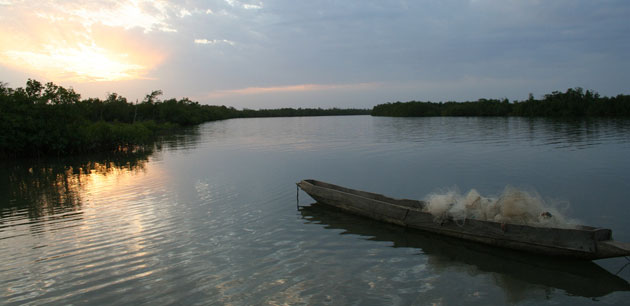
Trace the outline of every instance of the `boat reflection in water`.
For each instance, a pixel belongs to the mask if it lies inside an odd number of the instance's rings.
[[[520,253],[515,251],[497,248],[380,222],[348,214],[318,203],[300,207],[302,217],[312,223],[324,225],[328,229],[340,229],[345,231],[341,235],[350,234],[365,236],[367,240],[392,242],[394,248],[418,248],[427,258],[427,266],[437,274],[452,269],[473,275],[490,274],[498,287],[502,288],[509,303],[517,302],[541,291],[547,296],[557,288],[569,295],[591,298],[601,297],[617,291],[630,291],[630,285],[627,281],[613,274],[591,261],[567,261]]]

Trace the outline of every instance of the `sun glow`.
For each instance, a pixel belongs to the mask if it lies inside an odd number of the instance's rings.
[[[366,89],[382,85],[379,83],[355,83],[353,84],[302,84],[282,86],[258,87],[252,87],[228,90],[219,90],[211,92],[206,95],[206,98],[221,98],[227,96],[252,95],[256,95],[272,93],[302,92],[317,91],[341,90],[350,89]]]
[[[89,46],[79,44],[78,46],[70,48],[57,48],[47,44],[41,52],[23,51],[15,51],[11,50],[4,52],[5,56],[16,64],[38,70],[48,72],[48,76],[71,79],[78,81],[108,81],[132,79],[140,78],[146,67],[129,62],[127,54],[114,54],[93,44]]]
[[[0,12],[0,64],[16,70],[42,75],[53,80],[67,80],[80,82],[91,81],[111,81],[137,79],[146,79],[148,72],[162,62],[165,55],[152,46],[148,34],[152,32],[177,32],[167,22],[172,10],[178,15],[181,10],[163,1],[88,1],[80,4],[60,3],[53,1],[24,1],[5,4]]]

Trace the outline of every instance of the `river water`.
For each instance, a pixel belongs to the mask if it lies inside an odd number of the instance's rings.
[[[630,269],[625,258],[576,263],[544,259],[424,234],[323,209],[295,186],[299,179],[311,178],[401,198],[421,199],[436,191],[457,189],[463,192],[473,188],[485,195],[498,195],[509,185],[536,192],[562,210],[565,215],[584,224],[611,228],[615,239],[630,242],[630,120],[560,120],[514,118],[394,118],[352,116],[242,119],[212,122],[163,138],[153,150],[113,156],[97,156],[68,159],[5,161],[0,169],[0,305],[79,304],[323,305],[352,305],[627,304],[630,299]]]

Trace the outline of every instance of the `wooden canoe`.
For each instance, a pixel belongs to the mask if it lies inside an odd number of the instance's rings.
[[[311,179],[307,179],[297,183],[298,187],[308,194],[319,203],[337,208],[346,212],[389,223],[489,245],[548,256],[590,260],[626,256],[630,255],[630,243],[619,242],[612,240],[612,231],[608,229],[580,226],[572,229],[537,227],[517,224],[504,224],[496,222],[471,219],[467,219],[463,222],[458,222],[448,219],[436,222],[434,216],[422,210],[425,205],[423,201],[390,198],[383,195],[347,188]]]

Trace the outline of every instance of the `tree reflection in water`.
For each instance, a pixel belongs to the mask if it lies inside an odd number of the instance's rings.
[[[72,212],[80,212],[83,203],[81,196],[86,187],[98,176],[106,176],[122,172],[136,172],[143,171],[153,151],[152,149],[139,149],[134,151],[113,153],[108,155],[75,157],[58,160],[47,160],[34,162],[33,160],[3,161],[0,170],[0,178],[4,181],[0,182],[0,194],[4,195],[0,200],[0,223],[6,220],[19,215],[21,220],[26,214],[30,220],[36,220],[48,216],[57,216],[61,218]]]
[[[0,194],[4,195],[0,200],[0,226],[8,220],[14,217],[21,219],[38,220],[43,217],[62,218],[72,212],[80,213],[82,205],[82,195],[90,184],[95,184],[100,178],[125,173],[130,174],[145,171],[150,156],[157,152],[172,150],[193,150],[200,141],[200,134],[198,125],[174,131],[163,135],[151,145],[137,147],[132,150],[123,150],[106,154],[75,156],[62,158],[37,160],[32,159],[14,160],[0,160]]]

